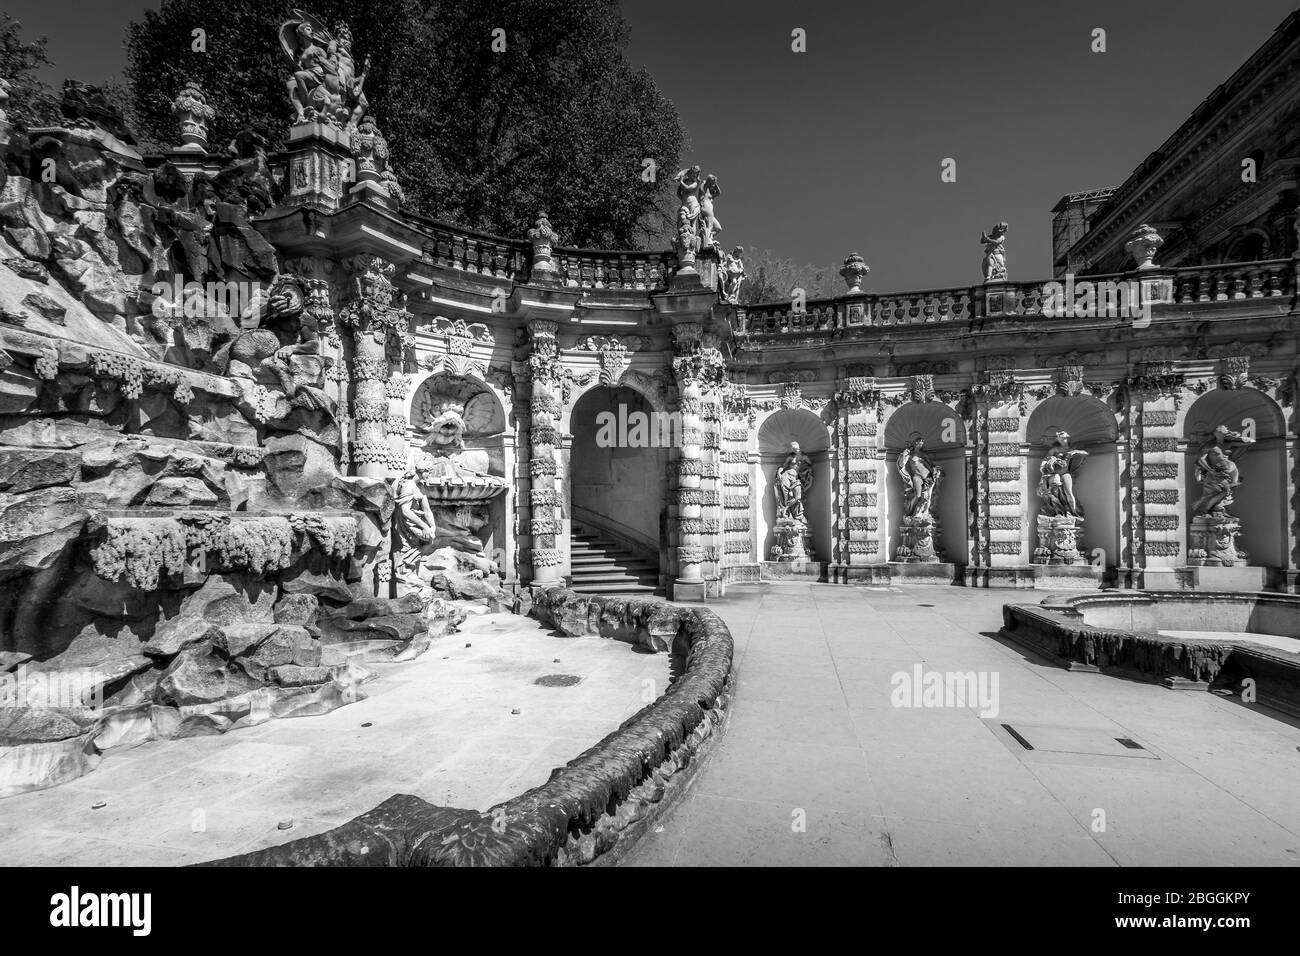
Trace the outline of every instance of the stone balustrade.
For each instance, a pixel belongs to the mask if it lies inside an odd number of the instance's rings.
[[[888,294],[859,294],[809,301],[799,310],[794,303],[771,303],[738,308],[732,320],[733,331],[744,336],[808,336],[858,328],[963,323],[988,317],[1031,317],[1062,318],[1052,314],[1052,284],[1060,279],[1028,282],[995,282],[967,287]],[[1085,282],[1123,284],[1148,283],[1157,279],[1167,283],[1153,303],[1155,307],[1276,297],[1295,294],[1297,261],[1289,259],[1144,270],[1119,274],[1075,277],[1076,287]]]

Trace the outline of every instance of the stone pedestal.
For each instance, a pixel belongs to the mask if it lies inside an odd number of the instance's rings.
[[[900,527],[901,541],[896,551],[894,563],[939,563],[941,559],[935,547],[934,540],[938,525],[930,514],[903,517]]]
[[[774,531],[774,544],[770,557],[773,562],[806,560],[811,550],[810,532],[804,522],[789,518],[782,518],[777,520]]]
[[[1037,565],[1079,565],[1083,560],[1078,549],[1078,539],[1082,532],[1083,519],[1072,516],[1053,516],[1039,515],[1036,522],[1037,536],[1037,545],[1030,563]]]
[[[1253,567],[1239,564],[1231,567],[1206,565],[1198,566],[1191,566],[1181,570],[1182,587],[1200,590],[1215,591],[1239,591],[1254,592],[1266,590],[1268,583],[1268,569],[1261,567]]]
[[[1192,566],[1223,567],[1232,567],[1244,564],[1244,558],[1236,551],[1235,538],[1240,534],[1240,523],[1236,518],[1223,512],[1193,517],[1189,537],[1188,564]]]

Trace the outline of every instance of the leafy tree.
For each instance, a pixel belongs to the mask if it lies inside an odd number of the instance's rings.
[[[42,37],[34,41],[23,41],[20,35],[21,23],[6,13],[0,12],[0,76],[10,82],[10,101],[5,109],[11,122],[20,129],[51,124],[59,117],[58,96],[37,74],[41,68],[52,64],[47,53],[47,39]]]
[[[844,287],[836,266],[822,267],[809,264],[799,264],[788,258],[780,257],[770,250],[746,251],[744,258],[747,277],[740,291],[741,305],[752,305],[790,301],[795,288],[802,288],[808,300],[826,298],[843,293]]]
[[[375,0],[362,6],[345,0],[306,0],[311,13],[332,28],[345,20],[351,28],[357,62],[372,61],[365,88],[371,111],[389,141],[393,162],[412,208],[425,215],[508,236],[521,237],[544,208],[565,245],[633,248],[662,232],[669,210],[664,183],[675,171],[685,138],[675,109],[647,73],[633,69],[626,59],[627,27],[614,0]],[[224,144],[241,128],[252,127],[274,144],[283,142],[290,110],[284,88],[291,68],[279,45],[278,28],[304,0],[228,0],[216,7],[208,0],[167,0],[127,29],[128,75],[144,139],[168,143],[177,139],[169,102],[187,79],[199,82],[217,112],[212,141]],[[194,29],[205,30],[206,52],[194,52]]]

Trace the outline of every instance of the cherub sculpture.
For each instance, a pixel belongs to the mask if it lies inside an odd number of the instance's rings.
[[[985,248],[985,253],[982,263],[983,273],[985,282],[1006,280],[1008,274],[1006,266],[1005,247],[1005,240],[1009,225],[1005,222],[998,222],[989,233],[980,235]]]

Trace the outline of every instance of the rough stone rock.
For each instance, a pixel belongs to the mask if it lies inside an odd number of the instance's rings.
[[[39,384],[32,376],[20,369],[10,367],[0,370],[0,414],[24,414],[36,407]]]
[[[18,494],[42,488],[70,483],[80,475],[81,456],[75,452],[41,449],[0,447],[0,491]]]
[[[202,586],[185,598],[180,609],[181,616],[198,617],[219,625],[225,625],[243,622],[272,622],[276,591],[273,585],[261,580],[234,574],[209,576]]]
[[[284,434],[270,437],[265,441],[266,453],[264,462],[268,478],[268,493],[281,500],[309,510],[317,510],[329,507],[327,492],[337,472],[336,451],[302,434]]]
[[[36,570],[51,567],[66,546],[82,533],[91,509],[105,507],[103,496],[79,492],[69,488],[46,488],[20,495],[0,494],[0,569],[26,568]]]
[[[326,572],[315,571],[308,568],[303,568],[281,579],[281,585],[288,594],[309,594],[337,601],[349,601],[352,597],[352,591],[340,576]]]
[[[317,685],[331,681],[334,677],[331,668],[323,666],[305,666],[290,664],[270,667],[267,674],[274,683],[282,686],[293,687]]]
[[[315,623],[319,608],[319,602],[316,595],[307,593],[289,593],[282,596],[274,607],[273,618],[276,623],[287,624],[307,625]]]
[[[321,657],[320,645],[303,626],[279,624],[244,625],[224,626],[221,637],[213,644],[218,652],[229,659],[251,677],[259,681],[266,679],[269,668],[291,664],[310,667],[319,666]]]
[[[31,655],[26,653],[7,651],[0,651],[0,673],[8,672],[31,659]]]
[[[130,635],[118,638],[104,636],[90,628],[76,637],[62,652],[44,661],[27,665],[29,672],[44,675],[47,680],[57,681],[59,687],[79,689],[89,703],[92,696],[154,666],[153,661],[142,654],[139,642]]]
[[[38,292],[31,292],[22,299],[22,305],[43,317],[60,325],[65,324],[66,308],[52,297],[44,293]]]
[[[43,264],[21,257],[11,257],[0,261],[5,266],[24,279],[45,284],[49,282],[49,271]]]
[[[492,611],[513,608],[514,598],[499,585],[499,578],[495,575],[481,576],[449,567],[434,572],[431,578],[431,585],[442,596],[452,600],[479,601],[485,602]]]
[[[215,505],[218,501],[218,497],[201,479],[194,477],[166,477],[155,480],[146,499],[146,504],[173,507],[201,507]]]
[[[200,650],[181,651],[159,681],[156,693],[157,703],[174,706],[190,706],[209,703],[244,694],[257,688],[257,682],[237,670],[228,667],[221,661]]]
[[[323,642],[329,643],[380,638],[402,641],[407,641],[425,632],[427,625],[422,613],[394,614],[368,618],[361,621],[353,621],[341,618],[328,619],[318,623]]]
[[[182,651],[214,642],[221,635],[221,629],[216,625],[201,618],[181,617],[177,616],[161,622],[155,627],[154,636],[141,648],[144,654],[155,657],[169,657]]]
[[[322,607],[320,615],[322,618],[331,617],[339,617],[356,620],[392,614],[418,613],[423,610],[426,602],[416,592],[409,592],[396,598],[359,598],[343,606],[331,609]]]
[[[213,640],[213,647],[216,652],[229,660],[233,660],[254,650],[264,641],[268,639],[279,630],[279,626],[273,623],[231,623],[220,628],[218,636]]]
[[[35,743],[46,743],[78,737],[94,725],[96,717],[91,714],[53,708],[39,708],[24,706],[0,706],[0,748]]]

